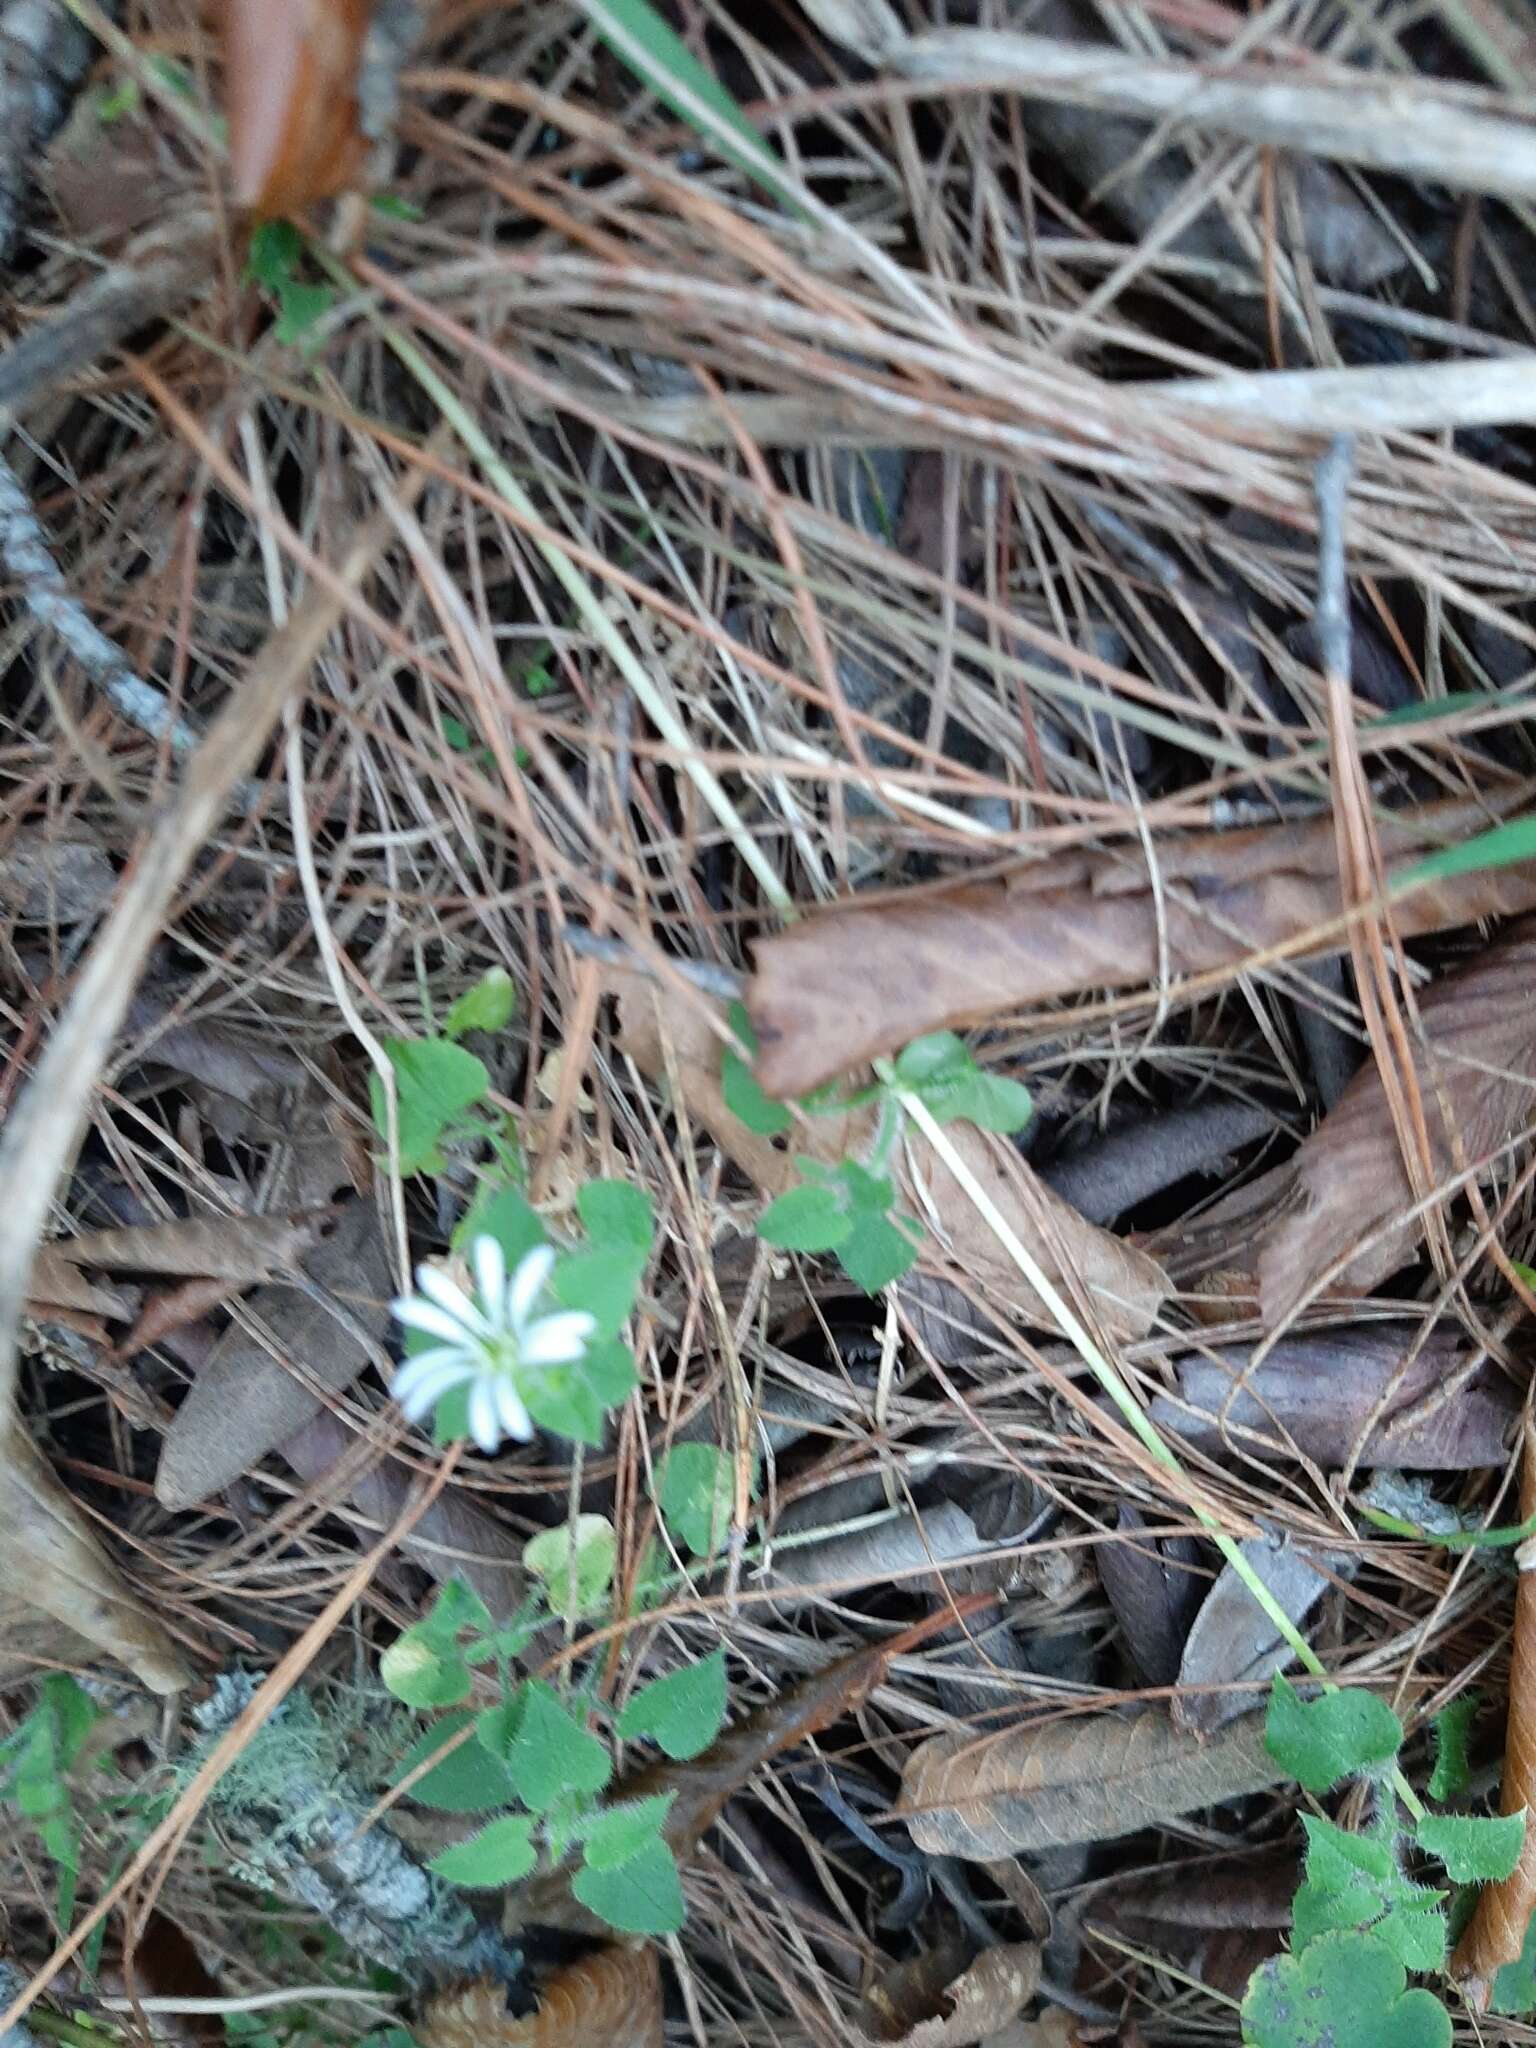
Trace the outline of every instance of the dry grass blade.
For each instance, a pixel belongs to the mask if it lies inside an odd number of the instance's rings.
[[[1159,1709],[1039,1722],[988,1737],[962,1732],[932,1737],[913,1752],[904,1770],[899,1808],[916,1843],[931,1854],[959,1856],[974,1861],[1114,1838],[1210,1805],[1266,1789],[1285,1776],[1265,1749],[1262,1717],[1250,1716],[1230,1722],[1206,1742],[1181,1730]]]

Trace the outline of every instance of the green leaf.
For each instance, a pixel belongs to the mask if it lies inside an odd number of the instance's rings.
[[[848,1236],[836,1248],[837,1259],[852,1280],[867,1294],[874,1296],[906,1272],[919,1256],[914,1234],[922,1229],[915,1219],[904,1217],[899,1219],[865,1213],[857,1217]]]
[[[1432,1726],[1435,1748],[1435,1762],[1428,1786],[1429,1796],[1443,1803],[1459,1796],[1470,1782],[1469,1746],[1470,1732],[1480,1704],[1479,1695],[1472,1693],[1462,1697],[1433,1717]]]
[[[1420,1847],[1439,1859],[1452,1879],[1459,1883],[1499,1881],[1511,1875],[1519,1861],[1527,1823],[1523,1812],[1504,1817],[1496,1817],[1425,1813],[1417,1822],[1416,1837]]]
[[[280,345],[302,345],[317,324],[337,303],[338,295],[334,287],[325,283],[307,283],[290,280],[281,286],[278,296],[278,317],[275,328],[275,338]]]
[[[1307,1790],[1320,1794],[1342,1779],[1394,1757],[1403,1739],[1402,1724],[1387,1705],[1370,1694],[1357,1689],[1330,1691],[1307,1703],[1283,1675],[1276,1674],[1266,1720],[1265,1741],[1269,1753]]]
[[[586,1863],[572,1878],[572,1890],[577,1899],[616,1930],[629,1933],[659,1935],[675,1932],[684,1924],[685,1905],[675,1859],[666,1844],[656,1837],[618,1866],[609,1868]]]
[[[590,1243],[594,1246],[626,1247],[649,1257],[654,1235],[654,1213],[649,1195],[636,1184],[616,1179],[599,1179],[584,1184],[577,1194],[577,1208]]]
[[[558,1436],[598,1447],[602,1445],[608,1404],[593,1390],[580,1362],[542,1369],[524,1378],[518,1385],[530,1416],[540,1428]]]
[[[526,1704],[506,1764],[522,1802],[536,1812],[544,1812],[568,1793],[592,1795],[604,1789],[612,1773],[612,1761],[606,1746],[577,1720],[548,1684],[533,1679],[522,1688]]]
[[[651,1737],[674,1760],[686,1760],[701,1754],[717,1738],[726,1718],[726,1669],[724,1652],[721,1648],[699,1662],[644,1686],[631,1697],[617,1723],[618,1734],[624,1738]]]
[[[245,277],[275,294],[292,279],[304,251],[303,237],[291,221],[272,220],[257,224],[251,235],[245,269]]]
[[[472,1838],[448,1848],[430,1861],[428,1869],[451,1883],[468,1888],[495,1888],[510,1884],[531,1872],[538,1858],[532,1842],[532,1820],[526,1815],[508,1814],[494,1820]]]
[[[443,1170],[437,1144],[448,1126],[485,1096],[491,1086],[488,1071],[478,1058],[445,1039],[386,1039],[383,1046],[395,1073],[398,1108],[400,1171],[404,1174]],[[387,1142],[386,1105],[383,1087],[376,1075],[370,1077],[374,1124],[381,1138]]]
[[[713,1556],[723,1544],[730,1525],[735,1499],[735,1471],[733,1462],[721,1448],[707,1443],[687,1443],[674,1446],[663,1459],[658,1476],[658,1500],[670,1532],[698,1556]]]
[[[601,1514],[579,1514],[570,1522],[542,1532],[524,1545],[523,1563],[546,1587],[551,1613],[572,1619],[600,1610],[612,1580],[617,1556],[617,1539],[611,1523]]]
[[[1524,2015],[1536,2011],[1536,1916],[1527,1928],[1521,1955],[1516,1961],[1501,1968],[1495,1977],[1490,1998],[1490,2010],[1501,2015]]]
[[[465,1814],[493,1811],[515,1803],[515,1788],[506,1767],[477,1742],[467,1739],[423,1776],[407,1795],[419,1804],[438,1811]],[[476,1716],[466,1710],[445,1715],[431,1725],[405,1756],[391,1780],[397,1784],[442,1748],[446,1742],[476,1722]]]
[[[443,1036],[456,1041],[470,1030],[494,1032],[505,1028],[515,1013],[516,999],[514,984],[506,969],[494,967],[487,971],[474,986],[459,996],[451,1006],[443,1022]]]
[[[1006,1134],[1020,1131],[1029,1121],[1033,1107],[1029,1091],[1021,1084],[982,1070],[965,1044],[954,1032],[938,1032],[913,1041],[894,1062],[897,1079],[920,1098],[941,1124],[963,1119],[987,1130]]]
[[[588,1311],[596,1318],[599,1336],[615,1337],[630,1318],[648,1259],[648,1246],[611,1245],[566,1255],[557,1262],[551,1277],[551,1290],[563,1307]]]
[[[1390,1838],[1349,1833],[1327,1820],[1308,1815],[1302,1818],[1308,1841],[1306,1881],[1298,1891],[1293,1905],[1292,1948],[1298,1954],[1323,1933],[1364,1929],[1382,1941],[1406,1968],[1419,1971],[1439,1971],[1445,1958],[1446,1936],[1442,1891],[1412,1883],[1399,1869]]]
[[[584,10],[600,36],[673,112],[703,135],[708,143],[799,214],[782,167],[745,118],[736,103],[651,4],[651,0],[582,0]],[[730,133],[725,136],[702,124],[690,98],[719,119]]]
[[[726,1107],[747,1128],[758,1135],[773,1136],[791,1129],[794,1119],[786,1105],[767,1096],[758,1085],[749,1065],[735,1050],[725,1047],[722,1061],[722,1092]],[[736,1037],[754,1057],[760,1047],[744,1003],[738,1001],[729,1006],[728,1020]]]
[[[438,1647],[449,1647],[455,1643],[460,1632],[467,1628],[482,1632],[492,1627],[492,1618],[481,1596],[464,1579],[454,1578],[439,1589],[429,1614],[417,1625]]]
[[[1536,858],[1536,818],[1526,818],[1491,828],[1458,845],[1442,849],[1393,878],[1390,894],[1396,899],[1419,887],[1455,876]]]
[[[527,1254],[547,1241],[542,1221],[523,1195],[516,1188],[504,1187],[490,1192],[483,1190],[453,1233],[451,1242],[455,1251],[465,1253],[479,1236],[488,1235],[496,1239],[503,1251],[510,1274]]]
[[[815,1253],[833,1249],[852,1233],[853,1224],[836,1192],[828,1187],[805,1185],[791,1189],[771,1202],[757,1221],[757,1234],[766,1242],[786,1250]]]
[[[76,1681],[67,1675],[54,1673],[44,1677],[39,1701],[51,1722],[54,1749],[60,1770],[67,1770],[73,1766],[88,1735],[101,1717],[101,1709]]]
[[[581,1831],[584,1838],[586,1864],[597,1871],[618,1867],[642,1852],[659,1833],[676,1796],[675,1790],[606,1808],[584,1823]]]
[[[1281,1956],[1262,1966],[1251,1979],[1242,2006],[1243,2040],[1253,2048],[1450,2048],[1452,2030],[1448,2012],[1428,1990],[1405,1990],[1406,1974],[1402,1964],[1381,1941],[1367,1934],[1331,1933],[1312,1943],[1301,1956]]]
[[[380,1656],[380,1676],[388,1691],[407,1706],[423,1709],[454,1705],[468,1696],[472,1683],[468,1666],[457,1650],[436,1644],[421,1623],[403,1632]]]

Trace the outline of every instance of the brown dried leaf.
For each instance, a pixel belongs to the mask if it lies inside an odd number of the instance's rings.
[[[1148,1682],[1159,1687],[1174,1683],[1186,1640],[1208,1580],[1196,1568],[1199,1547],[1188,1537],[1148,1537],[1145,1518],[1137,1507],[1122,1503],[1117,1515],[1117,1540],[1099,1543],[1095,1554],[1103,1587],[1133,1660]]]
[[[1162,893],[1154,896],[1144,866],[1125,854],[1052,858],[1002,884],[914,889],[867,906],[844,906],[807,916],[760,943],[747,1004],[761,1044],[756,1076],[768,1094],[790,1099],[929,1032],[1088,990],[1156,983],[1163,942],[1173,974],[1234,968],[1254,953],[1297,940],[1343,915],[1331,819],[1303,824],[1199,835],[1158,848]],[[1393,919],[1404,938],[1536,905],[1536,862],[1454,877],[1403,896]],[[1481,808],[1449,803],[1384,820],[1379,828],[1384,853],[1401,861],[1487,826]],[[1338,950],[1337,931],[1319,938],[1316,951]]]
[[[1410,1367],[1402,1369],[1419,1332],[1417,1325],[1386,1323],[1312,1332],[1279,1340],[1253,1369],[1249,1367],[1256,1346],[1227,1347],[1178,1360],[1179,1398],[1158,1395],[1152,1403],[1152,1420],[1207,1453],[1235,1444],[1245,1452],[1305,1458],[1326,1469],[1337,1469],[1353,1456],[1361,1464],[1423,1470],[1466,1470],[1505,1465],[1521,1405],[1519,1392],[1492,1361],[1485,1361],[1443,1405],[1431,1406],[1426,1398],[1449,1381],[1467,1355],[1464,1343],[1451,1333],[1435,1333],[1424,1342]],[[1361,1442],[1361,1430],[1385,1397],[1383,1419]]]
[[[421,1515],[400,1547],[440,1583],[459,1576],[473,1586],[496,1621],[506,1621],[521,1603],[528,1583],[521,1564],[522,1541],[478,1507],[473,1498],[448,1489]],[[356,1464],[354,1455],[367,1449],[340,1418],[323,1408],[278,1447],[279,1453],[305,1480],[327,1494],[326,1479],[334,1473],[333,1486],[381,1531],[394,1523],[418,1482],[416,1475],[400,1462],[373,1457],[370,1462]]]
[[[1474,1913],[1452,1956],[1451,1971],[1471,2007],[1485,2010],[1498,1969],[1519,1959],[1536,1907],[1536,1828],[1529,1823],[1536,1810],[1536,1572],[1524,1568],[1519,1572],[1512,1643],[1505,1747],[1499,1809],[1506,1816],[1525,1811],[1529,1821],[1517,1866],[1509,1878],[1480,1888]],[[1526,1424],[1520,1507],[1522,1521],[1536,1514],[1536,1429]]]
[[[313,1209],[288,1215],[193,1217],[158,1224],[99,1230],[58,1242],[54,1249],[79,1265],[180,1277],[219,1277],[236,1287],[256,1285],[297,1264],[314,1247],[335,1212],[330,1209]]]
[[[1159,1709],[1132,1714],[1105,1714],[1030,1724],[985,1738],[963,1731],[932,1737],[915,1750],[905,1766],[899,1808],[918,1847],[932,1854],[953,1854],[973,1861],[1119,1837],[1202,1807],[1267,1789],[1285,1776],[1265,1750],[1262,1715],[1233,1721],[1205,1743],[1182,1731]]]
[[[659,1964],[654,1947],[632,1948],[611,1944],[563,1968],[548,1983],[532,2018],[513,2018],[507,2011],[504,1987],[489,1979],[443,1991],[429,2002],[414,2030],[422,2048],[663,2048],[663,2016]]]
[[[282,1360],[291,1360],[330,1393],[343,1393],[369,1362],[372,1349],[312,1296],[277,1283],[257,1290],[245,1306],[269,1334],[271,1350],[237,1323],[226,1332],[203,1367],[167,1433],[156,1477],[156,1495],[166,1507],[185,1508],[219,1492],[309,1420],[324,1403]],[[373,1202],[359,1197],[344,1205],[336,1228],[303,1262],[310,1277],[333,1294],[376,1347],[388,1330],[391,1275],[382,1231]]]
[[[1185,1644],[1179,1672],[1180,1691],[1171,1705],[1175,1724],[1203,1737],[1254,1708],[1261,1684],[1293,1661],[1294,1651],[1261,1609],[1231,1563],[1225,1564],[1202,1605]],[[1251,1538],[1239,1546],[1246,1562],[1293,1623],[1300,1628],[1329,1587],[1353,1570],[1353,1561],[1335,1554],[1303,1550],[1287,1538],[1275,1544]]]
[[[1084,1219],[1050,1191],[1014,1152],[968,1124],[956,1123],[946,1133],[968,1169],[1054,1282],[1070,1278],[1089,1297],[1104,1329],[1119,1336],[1143,1335],[1170,1289],[1156,1261]],[[799,1179],[788,1150],[748,1130],[727,1109],[720,1086],[721,1040],[709,1025],[710,1008],[701,997],[684,1003],[635,976],[615,972],[607,984],[620,998],[620,1047],[648,1077],[665,1084],[674,1070],[689,1114],[768,1197],[779,1195]],[[980,1294],[1040,1320],[1045,1313],[955,1177],[924,1138],[909,1132],[902,1171],[907,1200],[942,1242]],[[842,1117],[814,1118],[794,1141],[800,1155],[830,1163],[856,1153],[870,1132],[873,1109]]]
[[[1407,1215],[1415,1201],[1378,1068],[1372,1063],[1363,1067],[1293,1160],[1302,1201],[1268,1230],[1257,1247],[1262,1313],[1271,1327],[1283,1323],[1325,1270],[1347,1258],[1335,1285],[1365,1292],[1407,1262],[1424,1233],[1423,1221]],[[1486,951],[1427,991],[1418,1001],[1423,1038],[1415,1047],[1415,1063],[1436,1180],[1447,1180],[1491,1154],[1528,1126],[1536,1099],[1536,1014],[1529,999],[1536,962],[1536,934],[1529,922],[1508,942]]]
[[[165,1694],[190,1684],[191,1674],[180,1653],[152,1612],[131,1593],[91,1528],[20,1425],[13,1421],[0,1449],[0,1578],[27,1601],[121,1663],[152,1691]]]
[[[28,1283],[28,1301],[55,1309],[70,1309],[79,1313],[123,1320],[132,1314],[132,1302],[121,1293],[86,1279],[62,1245],[50,1244],[40,1248],[34,1256]]]
[[[1035,1994],[1041,1971],[1041,1951],[1035,1943],[1020,1943],[986,1950],[956,1976],[953,1955],[945,1951],[893,1969],[865,1992],[865,2040],[898,2048],[967,2048],[1014,2022]]]

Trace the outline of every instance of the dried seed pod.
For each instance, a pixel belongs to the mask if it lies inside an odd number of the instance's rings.
[[[484,1978],[442,1993],[428,2005],[415,2030],[422,2048],[592,2048],[661,2048],[663,2033],[659,1966],[654,1949],[608,1945],[559,1971],[546,1987],[536,2014],[518,2019],[507,2014],[502,1986]]]
[[[229,120],[230,158],[236,203],[261,218],[282,217],[344,190],[361,163],[364,147],[359,116],[358,83],[371,0],[224,0],[225,93]]]

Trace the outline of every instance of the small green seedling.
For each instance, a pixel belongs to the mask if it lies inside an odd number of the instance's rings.
[[[434,1721],[399,1764],[397,1783],[429,1764],[409,1790],[418,1803],[447,1813],[491,1817],[432,1861],[431,1870],[450,1883],[473,1889],[500,1888],[580,1853],[571,1888],[581,1902],[619,1932],[654,1935],[676,1932],[684,1920],[684,1901],[678,1869],[664,1834],[672,1793],[621,1801],[606,1797],[615,1771],[611,1743],[595,1730],[596,1704],[583,1689],[562,1695],[540,1678],[513,1682],[508,1664],[541,1624],[538,1602],[499,1630],[474,1592],[457,1582],[443,1589],[430,1615],[400,1636],[380,1661],[387,1688],[408,1706],[455,1709]],[[622,1740],[652,1740],[671,1759],[694,1758],[714,1742],[726,1721],[727,1693],[723,1650],[634,1690],[612,1727]],[[474,1668],[494,1664],[500,1683],[500,1700],[478,1712],[466,1707]],[[567,1563],[581,1555],[581,1531],[564,1552]],[[547,1582],[555,1602],[563,1596],[555,1571]],[[611,1574],[611,1557],[602,1575],[605,1589]],[[544,1562],[557,1562],[553,1545]]]
[[[1386,1703],[1362,1691],[1331,1688],[1307,1700],[1282,1676],[1275,1677],[1266,1724],[1266,1746],[1307,1792],[1322,1795],[1345,1781],[1360,1780],[1368,1789],[1370,1818],[1361,1830],[1348,1830],[1315,1813],[1302,1816],[1307,1842],[1304,1878],[1293,1903],[1291,1952],[1262,1966],[1251,1978],[1242,2008],[1244,2042],[1255,2048],[1448,2048],[1452,2028],[1447,2010],[1428,1988],[1407,1988],[1407,1974],[1441,1975],[1447,1946],[1446,1890],[1416,1880],[1406,1867],[1411,1858],[1433,1858],[1455,1885],[1501,1880],[1516,1867],[1524,1838],[1525,1819],[1416,1810],[1401,1820],[1393,1789],[1404,1730]],[[1464,1786],[1470,1707],[1460,1703],[1436,1718],[1437,1761],[1431,1783],[1432,1797],[1450,1798]]]
[[[757,1221],[759,1236],[782,1249],[807,1253],[833,1252],[849,1277],[868,1294],[876,1294],[906,1272],[918,1256],[923,1226],[896,1208],[896,1190],[889,1168],[905,1123],[902,1094],[918,1097],[940,1125],[963,1119],[992,1132],[1013,1133],[1023,1128],[1032,1113],[1030,1094],[1021,1084],[985,1072],[956,1033],[940,1032],[914,1041],[895,1060],[892,1079],[845,1095],[824,1088],[797,1105],[809,1116],[845,1115],[874,1103],[879,1107],[865,1157],[828,1164],[800,1156],[794,1161],[803,1183],[774,1199]],[[790,1107],[763,1094],[748,1063],[759,1047],[744,1004],[731,1006],[729,1021],[737,1043],[724,1050],[721,1089],[728,1109],[750,1130],[761,1136],[782,1136],[794,1126]]]
[[[80,1828],[67,1778],[100,1714],[94,1702],[71,1677],[53,1673],[43,1679],[37,1702],[11,1735],[0,1743],[0,1797],[14,1804],[21,1815],[34,1824],[57,1873],[56,1913],[61,1927],[72,1919],[79,1862]]]
[[[334,286],[307,279],[302,275],[306,260],[305,241],[297,228],[285,220],[259,223],[252,235],[245,272],[247,279],[260,285],[277,303],[276,339],[283,344],[303,347],[314,343],[316,325],[338,301]]]
[[[456,1041],[471,1031],[493,1032],[505,1029],[516,1012],[516,997],[509,974],[494,967],[451,1005],[437,1034],[413,1038],[386,1038],[383,1043],[394,1077],[400,1171],[404,1176],[445,1171],[444,1144],[478,1141],[487,1145],[499,1169],[498,1183],[520,1179],[521,1161],[515,1128],[481,1108],[492,1088],[485,1062]],[[372,1116],[380,1140],[387,1144],[390,1137],[384,1083],[376,1073],[370,1079]]]

